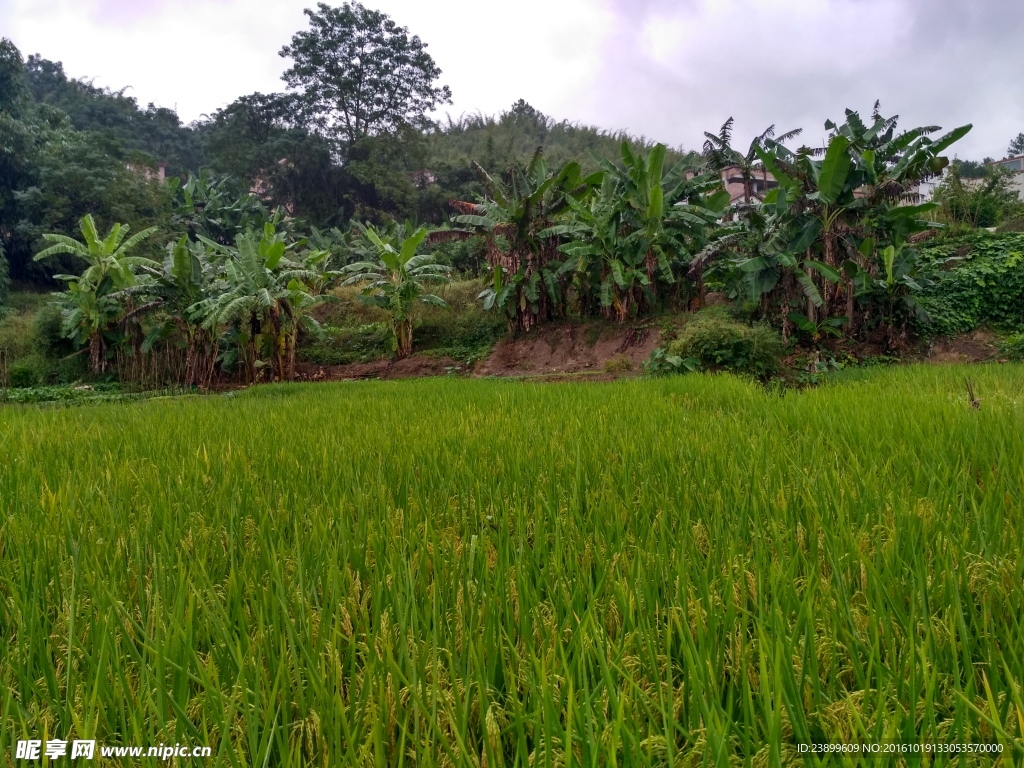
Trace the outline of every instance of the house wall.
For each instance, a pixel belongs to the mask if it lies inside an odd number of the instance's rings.
[[[1024,201],[1024,155],[1020,155],[993,162],[989,164],[1002,167],[1015,172],[1015,176],[1011,180],[1011,188],[1015,190],[1020,198]]]

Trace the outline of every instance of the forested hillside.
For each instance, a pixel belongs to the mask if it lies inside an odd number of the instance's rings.
[[[7,334],[5,380],[52,381],[68,358],[88,362],[88,376],[204,387],[227,378],[247,382],[295,379],[305,350],[309,363],[393,354],[406,359],[425,341],[469,361],[494,342],[498,325],[514,333],[572,319],[626,323],[727,303],[736,317],[709,316],[666,344],[650,362],[665,372],[725,367],[770,378],[785,347],[843,338],[888,352],[908,351],[916,335],[974,330],[981,323],[1013,333],[1023,323],[1015,244],[976,247],[931,259],[919,244],[938,235],[971,236],[982,228],[1018,228],[1023,211],[1010,168],[986,167],[981,180],[947,153],[973,126],[898,128],[898,117],[847,109],[840,120],[824,120],[828,144],[818,149],[795,145],[803,126],[765,127],[746,148],[735,145],[732,118],[706,136],[700,153],[548,117],[521,99],[499,114],[439,119],[452,95],[422,39],[380,12],[352,2],[335,7],[320,3],[281,51],[283,92],[248,94],[186,126],[171,111],[69,76],[61,64],[21,53],[10,40],[0,45],[0,244],[5,252],[0,298],[10,276],[23,288],[67,286],[35,324],[35,353],[28,352],[21,329]],[[442,293],[487,315],[413,337],[425,318],[421,304],[450,309]],[[994,267],[1006,274],[1002,291],[976,294],[969,276]],[[313,308],[359,302],[378,311],[372,315]],[[940,177],[934,203],[922,199],[922,184]],[[32,353],[45,362],[20,375]]]
[[[151,225],[171,227],[172,205],[168,188],[153,181],[162,163],[168,176],[186,179],[205,169],[229,177],[236,192],[255,191],[268,209],[283,205],[289,213],[318,228],[345,225],[351,218],[381,222],[391,219],[440,223],[453,212],[446,205],[452,199],[471,200],[484,191],[470,164],[474,160],[491,173],[499,173],[516,162],[524,162],[542,145],[552,167],[577,159],[586,170],[597,167],[591,155],[616,160],[622,140],[637,149],[654,145],[644,139],[557,120],[543,114],[521,100],[499,115],[446,116],[442,121],[357,138],[341,154],[330,140],[315,132],[293,96],[252,94],[185,126],[173,110],[151,104],[142,107],[126,88],[115,91],[94,86],[87,77],[70,76],[61,64],[32,54],[26,58],[6,39],[0,47],[0,130],[2,177],[0,181],[0,244],[10,265],[10,276],[21,283],[47,283],[49,271],[31,262],[44,231],[76,235],[80,217],[91,212],[102,229],[117,221],[138,229]]]

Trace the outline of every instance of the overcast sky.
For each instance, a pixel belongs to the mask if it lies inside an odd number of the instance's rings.
[[[448,113],[499,112],[521,97],[551,116],[639,134],[671,145],[700,149],[703,130],[715,130],[730,114],[736,118],[736,135],[742,143],[774,122],[780,131],[803,126],[806,143],[819,143],[825,118],[841,118],[847,105],[867,115],[878,97],[884,114],[900,113],[902,127],[935,123],[947,129],[970,122],[975,129],[953,149],[962,158],[1002,157],[1011,138],[1024,130],[1024,11],[1021,0],[522,0],[468,4],[461,0],[366,0],[424,39],[454,95]],[[140,103],[174,107],[186,122],[225,105],[241,94],[284,90],[280,75],[287,63],[277,53],[306,22],[301,10],[314,0],[0,0],[0,35],[10,37],[21,50],[64,62],[67,73],[113,88],[127,86]]]

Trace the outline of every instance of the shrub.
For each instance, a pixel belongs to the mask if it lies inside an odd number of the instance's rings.
[[[36,387],[45,383],[49,373],[49,367],[46,360],[37,354],[33,354],[9,364],[7,371],[7,385],[13,388],[23,388]]]
[[[738,321],[723,308],[715,308],[698,313],[683,326],[676,339],[670,342],[667,347],[668,355],[682,360],[693,359],[704,369],[721,369],[766,379],[779,370],[783,347],[781,339],[776,331],[765,325],[747,325]]]
[[[338,365],[369,361],[388,356],[392,350],[389,344],[390,330],[386,324],[377,322],[359,326],[342,328],[332,327],[324,327],[322,337],[309,337],[303,340],[297,350],[297,355],[300,360],[321,365]]]
[[[605,361],[604,366],[604,370],[609,373],[614,373],[630,371],[633,367],[632,361],[626,355],[621,354],[612,357]]]
[[[487,357],[495,343],[507,332],[504,320],[495,313],[486,313],[481,309],[473,309],[457,315],[453,312],[445,316],[425,318],[418,331],[419,337],[418,347],[423,351],[437,357],[446,357],[470,363]]]
[[[1019,233],[1024,232],[1024,217],[1017,217],[1004,223],[997,228],[997,233]]]
[[[1001,353],[1008,359],[1017,362],[1024,362],[1024,332],[1019,332],[1008,337],[1001,346]]]
[[[90,377],[89,362],[86,355],[77,353],[74,343],[61,334],[62,320],[62,311],[54,304],[47,304],[36,312],[33,323],[32,340],[34,351],[48,363],[47,378],[62,383],[70,383]]]
[[[921,249],[922,258],[937,261],[953,256],[963,257],[963,261],[941,275],[941,279],[918,299],[932,321],[921,330],[948,335],[970,331],[982,325],[990,325],[998,328],[1015,329],[1024,325],[1024,234],[1013,233],[1004,235],[977,235],[967,238],[949,241]]]

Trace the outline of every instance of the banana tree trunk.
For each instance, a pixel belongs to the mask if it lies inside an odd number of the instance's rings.
[[[105,359],[103,339],[101,332],[95,332],[89,336],[89,349],[91,370],[95,374],[102,373],[105,369]]]
[[[398,322],[395,327],[396,341],[396,355],[399,359],[407,357],[412,351],[412,346],[413,324],[411,320],[406,320]]]
[[[289,336],[288,345],[288,354],[287,373],[289,381],[294,380],[295,376],[295,362],[298,331],[296,327]]]

